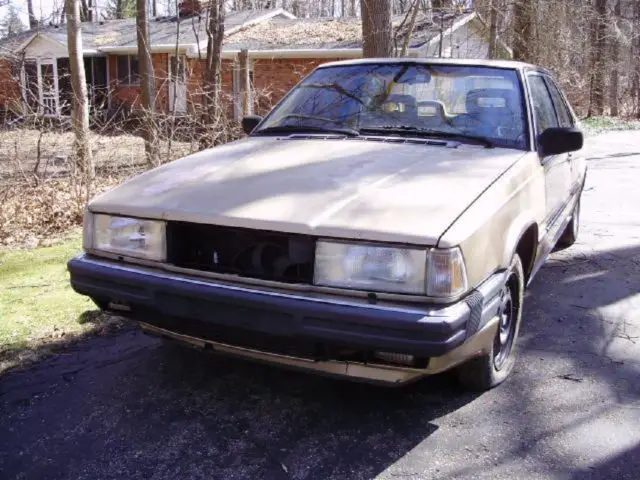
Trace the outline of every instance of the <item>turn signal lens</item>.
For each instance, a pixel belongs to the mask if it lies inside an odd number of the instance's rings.
[[[454,248],[445,250],[437,249],[430,250],[428,257],[427,278],[427,295],[435,297],[451,297],[459,295],[463,293],[467,290],[468,286],[466,271],[463,255],[459,248]]]

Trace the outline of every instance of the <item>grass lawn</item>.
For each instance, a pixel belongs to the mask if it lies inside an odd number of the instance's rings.
[[[640,120],[626,120],[615,117],[592,117],[582,120],[582,124],[586,132],[590,134],[597,134],[611,131],[632,130],[640,130]]]
[[[66,262],[81,250],[81,239],[77,235],[58,245],[30,250],[17,250],[0,252],[0,372],[20,364],[35,360],[51,352],[56,347],[78,338],[79,335],[90,333],[100,330],[107,324],[114,322],[115,318],[99,313],[93,303],[86,297],[76,294],[70,286]]]

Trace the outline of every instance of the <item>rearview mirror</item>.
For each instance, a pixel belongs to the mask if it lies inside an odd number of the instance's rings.
[[[543,157],[551,155],[556,155],[580,150],[583,146],[583,135],[581,131],[575,128],[569,127],[554,127],[544,130],[538,137],[538,143],[540,156]]]
[[[243,131],[248,135],[252,133],[252,132],[258,125],[263,119],[263,117],[256,115],[250,115],[242,118],[242,122],[241,120]]]

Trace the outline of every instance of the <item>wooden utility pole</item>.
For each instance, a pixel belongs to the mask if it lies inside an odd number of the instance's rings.
[[[73,161],[83,175],[88,195],[94,176],[94,169],[91,151],[89,144],[89,108],[83,56],[80,14],[80,0],[66,0],[67,38],[71,74],[72,92],[72,126],[74,134],[73,153]]]
[[[392,56],[392,50],[391,5],[391,0],[360,0],[362,24],[363,48],[363,57],[367,58],[376,57],[388,57]]]
[[[147,165],[151,168],[158,166],[160,163],[158,152],[156,127],[154,113],[155,100],[154,75],[150,47],[148,25],[148,9],[147,0],[137,0],[137,18],[136,16],[138,54],[141,95],[141,106],[143,109],[144,124],[143,131],[145,143],[145,150]]]

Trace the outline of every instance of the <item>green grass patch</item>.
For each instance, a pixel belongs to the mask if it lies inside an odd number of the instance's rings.
[[[592,117],[585,119],[581,122],[585,131],[590,134],[594,134],[603,133],[611,131],[640,130],[640,120],[627,120],[614,117]]]
[[[81,335],[101,330],[105,325],[113,322],[115,318],[99,313],[91,300],[74,292],[69,283],[69,277],[66,267],[67,261],[81,251],[81,239],[77,236],[58,245],[30,250],[17,250],[0,252],[0,372],[50,353],[53,349],[76,339]]]

